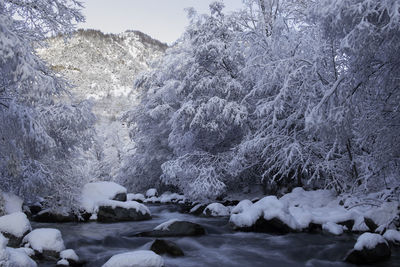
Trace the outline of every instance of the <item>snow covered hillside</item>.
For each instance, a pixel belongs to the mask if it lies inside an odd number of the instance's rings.
[[[138,73],[149,69],[151,62],[163,54],[167,48],[166,45],[138,31],[129,31],[119,34],[105,34],[96,30],[78,30],[72,34],[68,40],[63,36],[58,36],[48,40],[48,47],[37,49],[38,55],[46,61],[54,71],[58,72],[62,75],[74,86],[71,90],[77,102],[90,99],[94,102],[93,111],[97,117],[96,130],[98,136],[90,156],[94,159],[87,162],[96,163],[88,167],[93,172],[89,175],[94,178],[110,179],[115,176],[118,169],[121,155],[129,146],[128,130],[118,118],[136,103],[136,92],[133,88],[133,81]]]

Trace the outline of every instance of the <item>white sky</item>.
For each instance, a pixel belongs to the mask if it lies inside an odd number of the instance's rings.
[[[193,7],[200,13],[208,13],[208,5],[215,0],[83,0],[85,7],[83,12],[86,18],[86,23],[82,23],[77,26],[80,28],[98,29],[106,33],[119,33],[128,30],[139,30],[159,40],[170,44],[180,37],[188,23],[184,9],[188,7]],[[238,9],[242,6],[242,0],[224,0],[227,12]]]

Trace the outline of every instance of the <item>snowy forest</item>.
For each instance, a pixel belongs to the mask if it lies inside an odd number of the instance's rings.
[[[400,264],[400,78],[400,0],[244,0],[240,10],[225,13],[223,1],[210,3],[208,15],[199,13],[193,8],[187,10],[189,25],[181,37],[169,47],[140,32],[127,32],[120,36],[104,35],[95,31],[77,31],[76,24],[85,20],[82,11],[84,4],[77,0],[0,0],[0,266],[90,266],[267,266],[326,266],[330,264],[368,264],[387,260],[388,267]],[[96,87],[82,75],[84,68],[63,67],[49,62],[61,44],[77,37],[77,44],[90,37],[89,44],[113,42],[115,47],[106,58],[122,75],[106,77],[103,60],[97,67],[88,62],[87,71],[99,71]],[[318,247],[343,242],[332,251],[302,258],[293,255],[304,252],[277,246],[272,239],[282,234],[300,248],[302,238],[319,239]],[[85,241],[68,239],[85,231],[103,232],[104,238],[116,235],[109,223],[120,224],[118,232],[126,239],[103,242],[104,251],[98,258],[83,248]],[[249,250],[238,252],[236,248],[223,249],[209,244],[217,237],[216,245],[242,240]],[[116,80],[124,82],[120,92],[101,95],[98,88],[115,88]],[[125,52],[134,42],[143,55],[140,60]],[[72,222],[77,225],[93,224],[93,230],[73,230],[67,225]],[[270,248],[288,261],[281,262],[272,255],[262,255]],[[177,236],[202,236],[199,241],[181,240]],[[180,247],[186,248],[184,260],[179,260],[173,253],[182,252]],[[174,237],[159,244],[150,237]],[[57,45],[52,53],[46,52],[51,41]],[[154,246],[166,253],[172,255],[160,257]],[[243,252],[243,258],[235,260],[232,255]],[[79,83],[84,85],[90,93],[80,91]],[[97,60],[96,53],[84,60]],[[73,52],[67,56],[68,60],[77,54]],[[70,71],[67,77],[60,70]]]

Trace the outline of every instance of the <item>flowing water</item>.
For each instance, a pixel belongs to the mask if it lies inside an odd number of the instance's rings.
[[[202,225],[207,230],[207,235],[199,237],[164,238],[179,244],[186,256],[177,258],[163,256],[166,267],[178,266],[182,267],[217,266],[215,267],[232,266],[242,267],[287,266],[351,266],[342,261],[347,252],[353,247],[356,239],[356,235],[344,235],[337,237],[331,235],[298,233],[283,235],[275,235],[259,233],[246,233],[232,231],[228,224],[228,218],[205,218],[179,213],[177,207],[173,205],[148,205],[154,218],[148,221],[105,224],[93,222],[89,223],[70,223],[60,224],[32,223],[34,228],[46,227],[59,229],[62,233],[66,247],[74,249],[80,258],[86,261],[88,266],[98,267],[105,263],[113,255],[134,250],[149,249],[155,238],[143,237],[128,237],[136,233],[152,230],[156,226],[170,219],[179,219],[194,222]],[[391,260],[377,266],[400,266],[400,251],[397,247],[393,251]],[[42,263],[38,266],[54,266],[54,263]]]

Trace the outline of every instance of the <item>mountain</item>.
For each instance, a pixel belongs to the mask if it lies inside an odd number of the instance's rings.
[[[133,81],[136,75],[140,72],[148,69],[151,61],[163,54],[168,46],[138,31],[129,31],[119,34],[105,34],[97,30],[77,30],[69,39],[64,36],[59,36],[48,39],[48,46],[46,47],[37,49],[37,53],[45,60],[49,63],[52,69],[62,74],[75,86],[72,90],[73,94],[80,100],[92,98],[96,103],[94,109],[96,115],[113,119],[126,105],[126,101],[133,93]]]
[[[96,30],[78,30],[70,36],[57,36],[47,40],[48,46],[37,49],[37,54],[49,64],[53,70],[60,73],[74,86],[71,90],[73,95],[77,101],[90,99],[94,102],[93,111],[97,118],[96,128],[97,136],[94,146],[89,155],[90,159],[93,179],[105,179],[112,180],[116,175],[121,163],[121,157],[131,146],[127,127],[117,118],[137,103],[137,93],[133,88],[133,81],[139,72],[148,70],[152,61],[164,54],[168,46],[138,31],[129,31],[119,34],[106,34]]]

